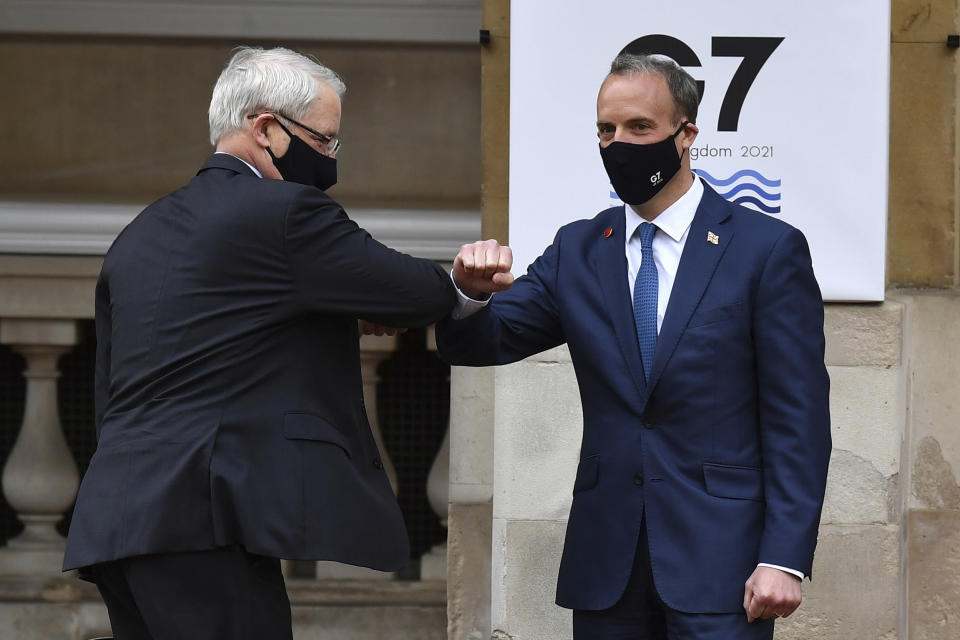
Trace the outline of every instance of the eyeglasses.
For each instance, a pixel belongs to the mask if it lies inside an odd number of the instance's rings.
[[[265,114],[283,118],[300,127],[315,137],[324,149],[324,153],[331,156],[335,155],[341,149],[341,143],[338,137],[327,135],[315,130],[292,118],[284,114],[268,112],[248,114],[247,119],[251,119]]]

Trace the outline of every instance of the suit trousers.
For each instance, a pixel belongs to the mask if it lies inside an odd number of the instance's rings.
[[[611,608],[597,611],[573,610],[573,638],[577,640],[773,640],[774,620],[757,620],[748,624],[745,612],[718,614],[692,614],[674,610],[665,604],[657,592],[653,579],[645,520],[642,525],[630,578],[621,599]]]
[[[232,546],[202,551],[138,556],[96,565],[84,571],[85,576],[96,583],[107,607],[115,640],[236,640],[292,640],[291,612],[279,560],[247,553],[242,547]]]

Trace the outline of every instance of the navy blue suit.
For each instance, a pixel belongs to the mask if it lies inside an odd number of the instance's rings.
[[[630,576],[642,521],[646,520],[653,578],[659,596],[671,609],[692,613],[741,613],[745,582],[760,561],[811,573],[831,445],[828,402],[829,382],[824,364],[823,305],[804,235],[783,222],[725,201],[707,186],[691,226],[659,336],[649,383],[645,384],[628,284],[622,206],[560,228],[554,241],[510,290],[497,294],[484,310],[462,321],[447,319],[436,329],[440,355],[451,364],[478,366],[506,364],[566,342],[579,382],[583,413],[583,437],[558,582],[557,604],[580,610],[603,610],[618,602]],[[707,241],[709,231],[717,236],[717,245]]]
[[[96,385],[97,450],[83,479],[69,533],[64,570],[140,555],[235,547],[270,558],[328,559],[392,571],[407,562],[409,553],[405,525],[378,455],[363,406],[357,318],[400,327],[425,326],[448,314],[457,297],[448,275],[435,263],[401,254],[380,244],[349,219],[337,203],[318,189],[280,180],[258,179],[244,163],[230,155],[214,154],[187,186],[151,205],[126,227],[107,253],[96,289],[97,358]]]

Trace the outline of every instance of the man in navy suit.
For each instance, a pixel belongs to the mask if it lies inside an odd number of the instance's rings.
[[[698,134],[696,81],[669,59],[621,54],[600,89],[596,108],[601,158],[616,191],[626,204],[562,227],[552,243],[510,290],[483,301],[484,282],[506,276],[513,258],[493,240],[463,246],[452,272],[461,293],[476,300],[473,311],[448,318],[436,329],[440,353],[450,364],[480,366],[509,363],[566,342],[580,383],[584,423],[582,444],[559,575],[557,604],[573,609],[574,638],[738,640],[772,638],[775,618],[789,616],[800,604],[802,578],[810,576],[831,446],[828,403],[829,382],[824,365],[823,305],[804,235],[788,224],[724,200],[691,173],[688,150]]]
[[[106,603],[114,633],[119,640],[255,640],[291,638],[291,614],[278,558],[333,560],[391,571],[405,564],[409,554],[405,526],[369,426],[363,403],[358,340],[358,319],[386,327],[423,327],[449,314],[458,297],[447,273],[433,262],[397,253],[369,237],[324,191],[335,183],[343,82],[333,71],[293,51],[242,48],[231,58],[215,85],[209,111],[211,139],[216,149],[188,185],[149,206],[126,227],[106,255],[96,289],[97,356],[95,390],[98,447],[81,486],[70,529],[64,565],[96,583]]]

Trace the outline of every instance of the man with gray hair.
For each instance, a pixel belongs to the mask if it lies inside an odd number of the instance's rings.
[[[94,407],[98,447],[82,482],[71,525],[64,564],[97,584],[108,608],[113,631],[120,640],[272,640],[292,637],[290,608],[278,559],[330,560],[394,571],[409,559],[407,534],[364,410],[359,356],[358,319],[386,327],[423,327],[448,314],[458,299],[450,278],[436,263],[398,253],[373,240],[323,191],[335,183],[343,82],[333,71],[289,49],[242,49],[235,53],[216,82],[209,110],[210,134],[216,149],[189,184],[148,207],[125,228],[106,255],[96,289],[97,356]]]
[[[475,366],[506,364],[566,342],[578,377],[583,411],[583,437],[558,581],[556,603],[573,610],[573,633],[576,640],[771,640],[775,618],[789,616],[801,602],[801,579],[810,576],[831,446],[821,298],[804,235],[788,224],[727,201],[691,173],[689,151],[697,135],[698,94],[695,81],[671,59],[623,54],[614,60],[596,101],[600,160],[624,204],[560,228],[554,241],[507,292],[485,297],[491,272],[510,270],[509,251],[492,240],[463,246],[455,261],[453,275],[461,292],[477,300],[474,314],[458,313],[437,326],[439,354],[451,364]]]

